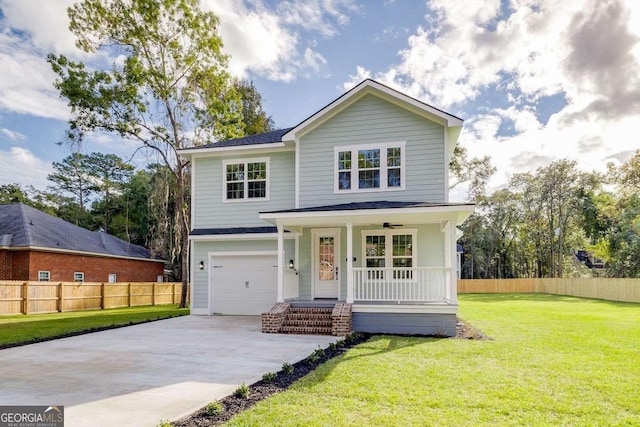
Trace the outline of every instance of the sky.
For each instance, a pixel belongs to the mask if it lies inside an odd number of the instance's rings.
[[[636,0],[478,0],[472,2],[444,0],[201,0],[202,8],[218,14],[225,53],[230,55],[229,69],[235,76],[251,79],[263,97],[263,106],[279,128],[295,125],[367,77],[371,78],[466,120],[459,142],[473,156],[490,156],[497,171],[489,183],[489,192],[504,186],[513,174],[533,171],[558,159],[575,160],[581,170],[605,172],[607,163],[621,164],[640,148],[640,2]],[[74,0],[0,0],[0,184],[15,183],[44,190],[50,184],[45,177],[52,172],[51,163],[72,154],[72,147],[55,144],[63,139],[71,111],[53,87],[54,75],[45,59],[50,52],[88,61],[93,60],[75,48],[73,35],[69,32],[66,9]],[[135,144],[111,136],[93,134],[81,150],[115,153],[141,167],[154,159],[140,152],[134,156]],[[451,200],[463,198],[463,189],[452,192]]]

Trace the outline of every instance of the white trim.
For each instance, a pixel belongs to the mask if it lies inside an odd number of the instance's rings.
[[[318,270],[317,268],[317,250],[316,246],[318,236],[323,235],[332,235],[336,238],[334,256],[335,263],[338,267],[337,284],[338,291],[337,292],[337,298],[340,298],[341,282],[341,274],[342,276],[341,267],[342,265],[340,256],[341,242],[341,228],[315,228],[310,230],[311,238],[311,291],[312,299],[316,298],[316,282]],[[323,296],[321,298],[329,298]]]
[[[198,158],[199,157],[215,157],[231,155],[236,153],[240,155],[253,154],[259,154],[268,153],[276,151],[292,151],[293,147],[283,142],[275,142],[273,143],[244,145],[221,147],[197,148],[184,149],[178,151],[179,155],[186,157]]]
[[[346,303],[350,304],[354,302],[354,288],[353,265],[353,224],[350,222],[346,224],[347,236],[347,240],[346,244],[347,248],[347,282]]]
[[[201,314],[197,312],[204,309],[194,309],[193,306],[194,295],[195,285],[195,242],[190,240],[189,242],[190,248],[189,256],[190,260],[189,271],[190,297],[189,306],[191,314]],[[208,314],[208,305],[206,310],[207,310],[204,314]],[[207,289],[207,293],[209,292]]]
[[[405,190],[406,172],[406,141],[391,142],[353,145],[338,146],[334,146],[334,194],[346,194],[376,192],[399,191]],[[360,169],[358,165],[358,152],[361,150],[380,150],[380,166],[378,169],[380,172],[379,178],[380,182],[380,187],[376,188],[357,188],[359,181],[359,175]],[[387,150],[390,148],[401,148],[400,180],[401,184],[399,187],[388,187],[388,181]],[[339,189],[339,152],[351,152],[351,184],[350,189]]]
[[[140,261],[144,261],[159,262],[163,263],[166,261],[159,259],[143,258],[122,256],[109,254],[90,252],[85,252],[76,250],[58,249],[49,248],[45,247],[31,246],[24,246],[22,247],[17,247],[3,248],[3,250],[14,251],[22,251],[27,250],[40,252],[61,253],[63,254],[78,255],[111,258],[124,259]]]
[[[251,158],[226,159],[222,160],[222,203],[237,203],[270,201],[270,157],[263,157]],[[227,190],[226,167],[230,164],[244,164],[244,170],[243,189],[244,197],[237,199],[227,199]],[[248,184],[250,180],[248,178],[248,163],[265,163],[266,175],[265,180],[265,197],[251,198],[249,196]],[[251,180],[254,181],[263,181],[261,180]]]
[[[284,265],[285,261],[284,256],[284,226],[278,226],[277,255],[277,263],[278,267],[277,274],[277,294],[276,303],[284,303]]]
[[[196,174],[196,169],[195,162],[191,159],[191,177],[190,175],[191,185],[190,194],[195,195],[196,193],[196,182],[195,178]],[[192,228],[195,223],[194,221],[195,217],[195,207],[196,203],[194,203],[195,198],[192,198],[190,205],[190,228]]]
[[[248,233],[244,234],[234,234],[212,235],[199,235],[189,236],[189,240],[194,241],[215,241],[238,240],[275,240],[279,237],[277,233]],[[285,233],[284,239],[291,239],[296,237],[294,233]]]
[[[411,304],[401,305],[395,304],[391,305],[375,304],[359,304],[355,303],[352,307],[352,312],[357,313],[407,313],[442,314],[457,314],[458,306],[454,304],[430,303],[432,304]]]
[[[299,208],[300,194],[300,185],[299,187],[300,179],[300,147],[299,140],[300,139],[296,138],[295,145],[295,171],[294,169],[295,181],[294,185],[295,193],[295,205],[294,203],[295,208]]]
[[[444,146],[445,160],[443,165],[444,169],[444,199],[447,203],[449,200],[449,163],[451,162],[451,158],[447,159],[448,155],[447,156],[448,150],[448,133],[445,129],[444,136],[444,140],[443,138]]]
[[[274,224],[280,221],[289,226],[300,225],[307,225],[307,220],[321,220],[324,218],[332,220],[346,220],[346,218],[353,218],[353,225],[370,224],[372,220],[370,218],[378,217],[382,218],[395,215],[414,215],[424,219],[415,223],[427,223],[438,222],[443,219],[441,216],[436,217],[436,215],[456,215],[455,221],[460,224],[474,211],[475,205],[471,204],[462,204],[460,205],[453,205],[398,208],[376,209],[339,210],[327,211],[291,212],[281,212],[273,213],[267,212],[258,214],[260,219],[265,220]],[[423,216],[428,214],[432,214],[433,218],[428,219]]]

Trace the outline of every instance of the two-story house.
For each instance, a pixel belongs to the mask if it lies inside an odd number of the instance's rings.
[[[463,125],[463,120],[372,80],[364,81],[294,127],[180,151],[192,161],[191,293],[193,314],[263,315],[263,331],[280,332],[288,312],[302,308],[329,307],[329,317],[333,314],[333,334],[342,334],[348,329],[370,332],[455,335],[457,306],[456,242],[460,234],[456,227],[475,210],[472,204],[448,203],[448,165]],[[290,331],[306,332],[314,322],[308,320]]]

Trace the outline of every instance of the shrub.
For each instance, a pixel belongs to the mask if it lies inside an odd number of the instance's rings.
[[[172,427],[172,425],[170,421],[168,420],[161,420],[157,425],[157,427]]]
[[[306,358],[306,362],[311,365],[316,364],[319,362],[321,358],[325,356],[325,352],[322,348],[318,348]]]
[[[294,366],[286,362],[284,362],[282,366],[282,370],[285,374],[289,375],[293,373],[294,371]]]
[[[277,373],[273,372],[268,372],[264,374],[263,374],[262,378],[263,382],[268,383],[270,383],[274,381],[277,377]]]
[[[334,351],[336,351],[338,348],[338,346],[336,342],[333,342],[329,344],[329,350]]]
[[[207,405],[206,407],[206,411],[207,415],[212,416],[217,416],[222,410],[222,406],[219,402],[215,401],[217,402],[212,402]]]
[[[240,398],[247,398],[249,395],[249,387],[244,383],[243,383],[234,391],[233,396]]]

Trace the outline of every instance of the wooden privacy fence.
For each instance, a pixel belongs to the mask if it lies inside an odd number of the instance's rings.
[[[168,282],[162,283],[145,282],[127,283],[62,282],[42,282],[0,281],[0,315],[45,313],[126,307],[153,305],[176,304],[180,302],[181,288],[181,283]]]
[[[615,301],[632,302],[640,303],[640,279],[604,278],[526,278],[524,279],[468,279],[458,280],[458,293],[543,293],[591,298]]]

